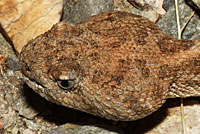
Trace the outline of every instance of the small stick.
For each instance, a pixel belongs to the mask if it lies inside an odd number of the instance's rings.
[[[184,111],[183,98],[180,98],[181,103],[180,107],[181,113],[181,118],[183,131],[183,134],[187,134],[186,130],[185,119],[184,115]]]
[[[181,118],[182,118],[182,127],[183,127],[183,134],[186,134],[187,132],[186,133],[185,118],[184,118],[184,105],[183,105],[183,98],[181,98]],[[183,26],[180,31],[180,35],[179,36],[181,37],[182,36],[182,33],[183,31],[191,19],[194,15],[195,14],[195,11],[194,10]],[[180,38],[181,39],[181,38]]]
[[[194,16],[195,12],[194,10],[192,13],[185,23],[181,29],[180,33],[181,31],[181,36],[182,34],[182,33],[185,28],[193,16]]]
[[[178,4],[178,0],[175,0],[175,4],[176,14],[177,25],[178,35],[178,39],[181,39],[181,31],[180,26],[179,13]]]
[[[187,134],[186,129],[185,122],[184,111],[183,98],[180,98],[181,106],[180,104],[181,116],[182,126],[183,130],[182,128],[183,132],[182,130],[183,134]],[[175,4],[176,14],[177,25],[178,33],[178,39],[181,39],[181,34],[182,36],[181,32],[182,32],[180,28],[179,12],[178,7],[178,0],[175,0]]]

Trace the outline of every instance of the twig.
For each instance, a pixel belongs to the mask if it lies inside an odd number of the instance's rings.
[[[187,134],[185,122],[184,111],[183,98],[180,98],[181,104],[180,108],[181,112],[181,118],[183,131],[183,134]]]
[[[177,25],[178,35],[178,39],[181,39],[181,31],[180,26],[179,13],[178,4],[178,0],[175,0],[175,4],[176,14]]]
[[[186,129],[185,122],[184,111],[183,98],[180,98],[181,104],[180,111],[181,109],[181,115],[182,127],[183,129],[182,128],[183,134],[187,134]],[[178,5],[178,0],[175,0],[175,4],[176,14],[177,25],[178,33],[178,39],[181,39],[181,34],[182,36],[181,32],[182,32],[180,28],[179,14]]]
[[[182,33],[185,28],[193,16],[194,16],[195,12],[196,11],[193,11],[189,18],[188,18],[186,22],[181,29],[180,33],[181,31],[181,36],[182,34]]]

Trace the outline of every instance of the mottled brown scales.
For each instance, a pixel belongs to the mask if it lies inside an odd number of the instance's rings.
[[[52,102],[113,120],[122,120],[127,121],[140,119],[150,114],[155,111],[163,105],[167,98],[195,96],[200,96],[200,45],[199,40],[177,40],[164,34],[159,27],[152,22],[140,16],[135,15],[123,12],[116,11],[103,13],[92,17],[82,23],[75,25],[62,22],[54,25],[52,29],[29,42],[23,49],[21,53],[20,58],[22,64],[22,68],[27,84],[42,96]]]

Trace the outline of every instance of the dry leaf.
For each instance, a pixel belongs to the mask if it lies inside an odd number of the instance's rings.
[[[186,2],[187,3],[191,6],[196,10],[197,10],[198,13],[200,10],[200,0],[185,0]]]
[[[1,119],[0,122],[0,133],[2,133],[4,129],[4,125]]]
[[[0,0],[0,22],[2,26],[5,30],[12,41],[17,52],[20,53],[20,52],[22,48],[27,42],[50,29],[55,23],[59,22],[61,16],[63,4],[63,0]]]
[[[165,0],[128,0],[133,6],[141,10],[148,9],[150,7],[155,11],[160,14],[163,15],[167,12],[162,8],[163,2]]]

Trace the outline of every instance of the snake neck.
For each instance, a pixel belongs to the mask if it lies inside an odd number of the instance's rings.
[[[194,40],[178,40],[176,41],[174,46],[172,47],[176,48],[176,52],[173,52],[173,54],[169,54],[165,56],[164,61],[164,65],[161,70],[161,76],[165,78],[165,79],[169,81],[169,85],[168,98],[182,97],[182,98],[194,96],[200,96],[200,39],[196,39]]]

